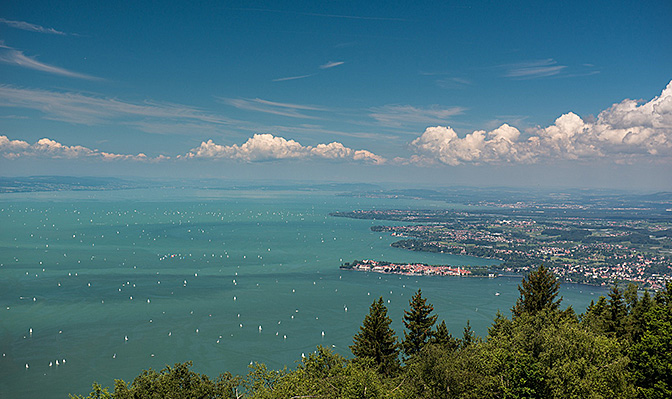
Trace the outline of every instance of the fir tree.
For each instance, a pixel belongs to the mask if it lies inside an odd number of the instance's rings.
[[[632,309],[630,317],[630,334],[633,342],[638,342],[645,331],[646,327],[646,323],[645,316],[654,304],[654,303],[647,289],[643,294],[641,299],[637,301],[636,305]]]
[[[451,350],[456,350],[459,346],[458,341],[449,333],[444,320],[439,324],[438,324],[429,341],[431,343],[442,347]]]
[[[359,332],[353,338],[353,344],[350,348],[353,354],[358,358],[370,358],[384,372],[388,374],[397,369],[399,364],[398,357],[399,345],[394,331],[390,328],[391,320],[387,315],[387,309],[384,304],[382,296],[379,300],[375,300],[370,307],[369,312],[365,317]]]
[[[404,331],[404,340],[402,345],[405,355],[409,358],[419,352],[432,336],[432,328],[436,321],[437,315],[431,315],[434,306],[426,303],[426,299],[422,298],[422,294],[420,288],[409,301],[410,311],[404,311],[403,324],[408,331]]]
[[[608,305],[609,303],[609,320],[607,333],[617,337],[622,337],[625,333],[624,325],[626,321],[627,313],[626,305],[624,302],[623,292],[619,287],[617,282],[615,282],[610,291]]]
[[[559,288],[559,283],[556,279],[553,273],[542,265],[537,270],[530,272],[526,278],[524,278],[518,288],[520,296],[512,310],[513,316],[518,317],[524,313],[535,314],[543,309],[547,309],[553,311],[557,310],[563,297],[557,299]]]
[[[468,319],[463,331],[463,337],[460,343],[461,347],[464,348],[469,346],[475,343],[477,340],[476,336],[470,325],[470,321]]]

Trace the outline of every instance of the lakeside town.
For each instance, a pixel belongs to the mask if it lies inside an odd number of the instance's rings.
[[[454,267],[446,265],[430,265],[422,263],[399,263],[371,260],[356,260],[350,263],[346,263],[340,266],[341,269],[381,273],[386,274],[395,274],[407,276],[467,276],[482,275],[482,273],[472,273],[472,270],[460,266]],[[496,273],[488,273],[488,277],[495,277]]]
[[[610,217],[603,215],[599,217],[582,217],[574,215],[564,218],[541,214],[531,217],[528,212],[523,216],[482,211],[416,210],[373,210],[335,213],[331,216],[349,217],[363,219],[400,221],[410,223],[405,225],[376,225],[371,227],[371,231],[387,233],[398,239],[391,246],[410,250],[471,256],[500,260],[499,264],[491,266],[492,272],[507,273],[525,273],[543,264],[563,281],[596,285],[610,285],[615,282],[636,284],[641,288],[656,290],[663,288],[667,282],[672,281],[672,223],[665,218],[647,218],[641,215],[636,218]],[[365,263],[359,267],[376,271],[374,267],[385,270],[384,266]],[[407,272],[399,267],[400,272]]]

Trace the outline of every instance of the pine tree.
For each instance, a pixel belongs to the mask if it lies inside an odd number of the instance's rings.
[[[513,316],[516,317],[524,313],[535,314],[543,309],[547,309],[553,311],[557,310],[563,297],[557,299],[559,288],[559,283],[556,279],[553,273],[542,265],[537,270],[530,272],[526,278],[524,278],[518,288],[520,296],[512,310]]]
[[[422,294],[420,289],[416,292],[409,302],[410,307],[410,311],[404,311],[403,324],[408,331],[404,331],[404,340],[402,344],[403,350],[405,354],[409,358],[419,352],[432,336],[432,328],[436,321],[437,315],[431,315],[434,306],[426,303],[426,299],[422,298]]]
[[[399,363],[398,358],[399,345],[394,331],[390,328],[391,320],[387,315],[387,309],[384,304],[382,296],[379,300],[375,300],[370,307],[369,312],[365,317],[359,332],[353,338],[353,344],[350,348],[353,354],[358,358],[370,358],[384,372],[389,374],[398,368]]]

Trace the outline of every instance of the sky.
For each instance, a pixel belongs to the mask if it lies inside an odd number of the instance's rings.
[[[653,191],[672,189],[672,1],[424,1],[233,1],[165,2],[20,1],[4,0],[0,6],[0,176],[48,175],[296,180],[450,185],[620,188]]]

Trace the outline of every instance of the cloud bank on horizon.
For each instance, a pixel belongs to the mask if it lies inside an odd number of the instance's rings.
[[[154,161],[172,159],[224,159],[247,162],[318,159],[344,162],[359,162],[375,165],[390,164],[441,165],[522,163],[529,164],[562,160],[591,160],[610,157],[617,163],[643,160],[672,161],[672,80],[660,95],[645,103],[627,99],[602,111],[594,121],[587,121],[572,112],[564,114],[548,127],[538,127],[522,132],[506,123],[491,131],[478,130],[461,137],[451,128],[442,126],[429,127],[418,137],[410,142],[409,148],[415,153],[389,160],[368,150],[355,150],[339,142],[305,146],[294,140],[268,134],[255,134],[243,144],[221,145],[211,139],[190,150],[185,155],[149,157],[142,153],[135,155],[109,153],[77,145],[65,145],[45,137],[33,144],[19,140],[11,140],[6,136],[0,136],[0,156],[9,159],[38,156],[49,158]],[[110,112],[151,115],[157,117],[165,116],[175,110],[151,105],[140,107],[116,102],[110,111],[106,102],[99,107]],[[211,120],[212,116],[191,109],[182,111],[180,117]],[[458,112],[462,110],[440,110],[447,113]],[[108,116],[95,113],[94,119]],[[5,92],[18,89],[4,87]]]
[[[256,134],[240,146],[235,144],[228,146],[219,145],[210,140],[201,143],[199,147],[192,149],[184,158],[220,158],[247,161],[263,161],[289,159],[308,159],[313,158],[333,160],[350,160],[373,164],[383,164],[387,160],[366,150],[355,150],[345,147],[342,143],[334,142],[327,144],[319,144],[315,146],[304,146],[296,141],[287,139],[269,134]]]
[[[53,140],[46,138],[42,138],[33,144],[20,140],[11,140],[6,136],[0,135],[0,154],[4,157],[10,159],[14,159],[22,157],[36,157],[58,159],[80,159],[84,158],[91,159],[108,160],[156,161],[168,158],[162,156],[151,158],[142,153],[135,155],[110,153],[93,149],[78,145],[68,146]]]
[[[428,127],[422,135],[411,142],[410,147],[417,153],[410,158],[410,162],[422,164],[439,164],[456,165],[472,163],[535,163],[547,160],[574,160],[613,157],[615,162],[627,162],[642,158],[671,160],[672,154],[672,80],[657,98],[640,105],[637,101],[628,99],[613,105],[599,114],[594,122],[587,122],[571,111],[556,119],[554,124],[545,128],[537,127],[523,134],[515,127],[505,124],[489,132],[478,130],[460,138],[452,128],[440,126]]]

